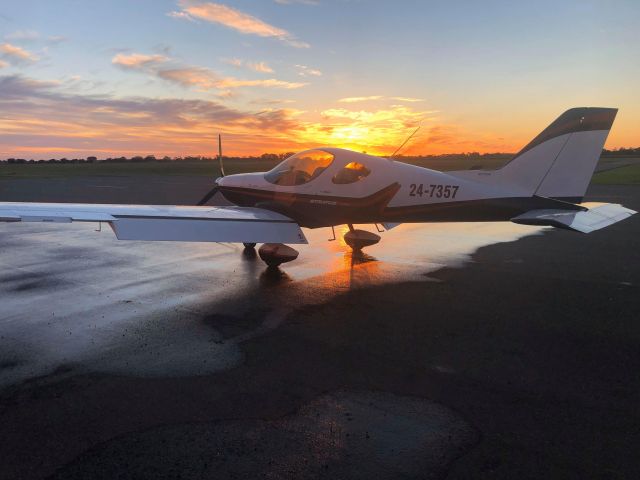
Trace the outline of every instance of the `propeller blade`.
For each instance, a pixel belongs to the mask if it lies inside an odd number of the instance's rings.
[[[221,177],[225,176],[223,163],[222,158],[222,149],[221,136],[219,133],[218,138],[218,158]],[[216,184],[197,204],[199,207],[207,203],[217,192],[219,188]]]
[[[207,193],[196,205],[201,206],[207,203],[217,192],[219,188],[217,185]]]

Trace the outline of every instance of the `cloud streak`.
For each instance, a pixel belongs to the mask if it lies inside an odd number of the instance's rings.
[[[399,102],[409,103],[413,103],[424,102],[424,99],[409,97],[387,97],[380,95],[376,95],[374,96],[346,97],[338,100],[338,102],[343,103],[353,103],[370,101],[374,101],[384,99],[388,99],[393,100]]]
[[[315,6],[319,5],[319,1],[317,0],[275,0],[275,3],[282,5],[300,4],[307,5]]]
[[[371,96],[351,97],[347,97],[339,99],[338,102],[343,103],[354,103],[361,102],[378,100],[383,98],[383,96],[375,95],[377,96]]]
[[[189,18],[202,20],[207,22],[219,24],[243,34],[256,35],[262,37],[269,37],[277,39],[286,44],[298,48],[309,48],[310,45],[297,39],[289,32],[281,28],[272,25],[258,18],[223,4],[208,2],[202,2],[194,0],[180,0],[179,5],[183,12],[172,12],[174,17],[183,17],[178,14],[182,13],[186,14]]]
[[[38,40],[40,37],[39,33],[33,30],[18,30],[5,35],[4,39],[8,40],[27,41],[31,41]]]
[[[410,103],[424,102],[425,101],[424,99],[409,97],[391,97],[391,99],[396,101]]]
[[[265,79],[246,80],[233,77],[223,77],[209,68],[194,66],[170,65],[171,59],[162,55],[148,55],[135,53],[129,54],[120,54],[113,56],[112,63],[117,66],[126,70],[143,72],[172,83],[187,87],[195,87],[200,90],[224,90],[249,87],[278,88],[285,89],[296,89],[304,87],[307,83],[299,82],[291,82],[273,78]],[[239,60],[239,65],[249,65],[251,69],[261,69],[266,72],[270,70],[267,65],[262,62],[258,64],[251,63],[246,64]]]
[[[6,60],[12,63],[30,63],[35,62],[39,60],[38,56],[21,47],[8,43],[2,43],[0,46],[0,56]]]
[[[422,120],[424,126],[403,153],[443,153],[452,151],[509,151],[503,139],[481,134],[471,135],[455,125],[442,123],[428,111],[414,110],[411,105],[398,105],[377,109],[360,109],[336,108],[324,110],[319,114],[264,104],[257,111],[229,107],[218,101],[172,98],[122,97],[111,95],[79,94],[73,79],[61,82],[36,80],[20,75],[0,75],[0,157],[44,158],[65,156],[69,158],[93,155],[103,157],[155,154],[177,156],[210,154],[213,132],[221,132],[227,137],[228,153],[235,155],[254,155],[259,153],[293,151],[325,145],[337,146],[381,155],[390,154]],[[177,81],[186,82],[184,72],[175,73]],[[206,75],[191,81],[205,83],[209,81]]]
[[[147,55],[134,53],[132,54],[125,54],[121,53],[114,56],[112,60],[113,64],[126,69],[138,69],[155,66],[166,62],[169,60],[166,56],[160,55]]]
[[[221,77],[212,71],[208,69],[200,67],[183,67],[185,68],[163,69],[156,71],[157,76],[167,81],[187,87],[197,87],[202,90],[221,89],[219,90],[247,87],[260,87],[271,88],[294,89],[301,88],[307,84],[299,82],[291,82],[275,79],[267,79],[245,80],[232,77]]]
[[[305,77],[308,76],[322,76],[322,72],[320,70],[309,67],[305,65],[297,64],[295,66],[298,71],[298,75]]]
[[[294,119],[295,112],[286,109],[266,110],[254,112],[230,108],[214,101],[169,98],[157,99],[141,97],[117,97],[109,95],[84,95],[67,93],[59,82],[42,82],[18,75],[0,76],[0,111],[4,112],[0,120],[0,157],[30,155],[39,158],[46,154],[84,156],[94,154],[104,157],[109,156],[144,154],[193,155],[206,154],[210,148],[212,132],[221,131],[236,140],[229,142],[233,154],[250,154],[272,148],[287,149],[292,143],[301,124]]]
[[[259,62],[255,62],[247,61],[241,59],[235,58],[229,59],[223,59],[222,61],[237,68],[244,68],[260,73],[274,73],[274,71],[267,63],[263,61]]]
[[[186,12],[182,11],[171,11],[166,14],[167,16],[175,19],[191,21],[191,22],[195,22],[195,20],[191,15]]]

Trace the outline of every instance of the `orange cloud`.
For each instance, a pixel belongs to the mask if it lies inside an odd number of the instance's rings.
[[[321,112],[322,115],[327,118],[344,118],[352,121],[365,122],[376,122],[392,120],[397,121],[401,121],[403,125],[410,125],[416,123],[427,115],[433,112],[413,111],[407,107],[401,106],[396,106],[389,109],[384,110],[367,111],[365,110],[355,111],[344,109],[328,109]]]
[[[195,86],[204,90],[219,88],[219,77],[209,70],[204,68],[196,67],[187,67],[183,68],[164,69],[157,72],[158,77],[171,82],[179,84],[186,87]]]
[[[241,59],[235,58],[229,59],[223,59],[224,62],[229,64],[237,68],[245,68],[261,73],[274,73],[274,70],[265,62],[255,62],[245,61]]]
[[[290,82],[273,78],[269,79],[247,80],[230,77],[222,77],[215,72],[207,68],[194,66],[179,66],[173,67],[165,66],[171,59],[162,55],[149,55],[135,53],[131,54],[118,54],[111,59],[113,64],[125,69],[141,71],[185,87],[195,87],[201,90],[226,90],[219,93],[223,96],[230,96],[229,89],[252,87],[295,89],[303,87],[307,83],[297,82]],[[233,58],[229,63],[241,65],[250,65],[252,69],[260,69],[266,72],[270,70],[267,65],[262,62],[258,64],[244,62]]]
[[[232,77],[221,78],[209,69],[198,67],[188,67],[186,68],[165,69],[157,71],[157,75],[161,78],[187,87],[194,86],[202,90],[221,89],[231,89],[245,87],[261,87],[272,88],[295,89],[300,88],[306,85],[305,83],[295,82],[290,82],[274,79],[243,80]]]
[[[221,88],[255,87],[283,88],[284,89],[296,89],[304,87],[307,83],[297,82],[290,82],[276,79],[244,80],[236,79],[231,77],[221,80],[219,84]]]
[[[377,96],[372,96],[352,97],[348,97],[339,99],[338,102],[345,103],[352,103],[368,101],[373,100],[378,100],[383,98],[382,96],[376,95]]]
[[[373,96],[349,97],[339,99],[338,102],[343,103],[351,103],[380,100],[388,98],[388,99],[400,102],[412,103],[423,102],[424,99],[409,97],[386,97],[379,95]]]
[[[18,46],[13,45],[9,43],[0,44],[0,55],[4,58],[10,61],[23,62],[34,62],[39,60],[39,57],[32,53]]]
[[[120,53],[114,56],[112,60],[113,64],[124,68],[137,69],[154,66],[165,62],[169,60],[168,58],[162,55],[147,55],[134,53],[129,55]]]
[[[246,65],[248,68],[257,72],[264,73],[274,73],[273,69],[264,62],[259,62],[255,63],[251,62],[247,62]]]
[[[284,109],[264,110],[259,112],[245,111],[227,107],[215,101],[170,98],[156,99],[140,97],[115,97],[107,95],[94,96],[68,93],[64,86],[49,82],[40,82],[16,75],[0,77],[0,111],[4,112],[0,120],[0,158],[18,155],[37,158],[56,156],[56,152],[63,152],[67,155],[84,156],[95,154],[111,156],[143,154],[170,155],[199,155],[211,153],[212,137],[216,132],[221,132],[230,139],[227,151],[231,154],[247,155],[271,151],[284,151],[310,146],[298,144],[298,131],[304,128],[297,119],[297,111]]]
[[[21,156],[40,158],[51,156],[111,156],[147,154],[180,156],[212,154],[213,135],[221,131],[226,138],[227,153],[231,155],[253,155],[268,152],[294,151],[324,145],[337,146],[387,156],[402,143],[420,120],[426,125],[402,153],[442,153],[446,152],[515,150],[517,146],[505,145],[503,141],[487,135],[472,135],[454,126],[440,123],[427,111],[415,110],[406,105],[374,110],[327,109],[315,118],[309,113],[286,108],[268,109],[256,112],[231,108],[215,101],[168,98],[162,99],[83,95],[69,92],[65,85],[32,80],[21,76],[0,77],[0,157]],[[186,77],[197,83],[221,82],[206,75],[190,77],[176,73],[176,78],[184,82]]]
[[[255,17],[225,5],[210,2],[204,3],[193,0],[181,0],[179,4],[183,11],[192,18],[197,18],[212,23],[220,24],[244,34],[251,34],[263,37],[270,37],[275,38],[297,48],[308,48],[309,44],[299,41],[291,34],[285,30],[269,24]]]
[[[407,135],[422,121],[433,121],[432,111],[417,111],[405,106],[395,106],[385,109],[367,110],[329,109],[322,111],[318,121],[305,123],[305,129],[301,135],[305,138],[314,139],[318,142],[381,155],[388,155],[406,139]]]
[[[253,155],[268,152],[294,151],[325,145],[340,147],[382,155],[390,155],[422,121],[422,127],[403,150],[403,154],[435,154],[439,153],[517,151],[545,125],[533,125],[519,138],[507,129],[496,133],[483,130],[483,125],[469,126],[455,124],[433,111],[415,108],[415,103],[370,109],[329,108],[317,113],[279,107],[271,99],[262,100],[259,110],[232,108],[218,101],[172,98],[121,97],[110,95],[80,95],[72,80],[61,82],[40,81],[17,75],[6,75],[0,78],[0,157],[45,158],[63,155],[69,157],[137,155],[153,154],[157,156],[213,155],[214,134],[221,132],[225,137],[225,151],[230,155]],[[618,129],[620,135],[608,143],[608,148],[637,145],[636,123],[629,123],[627,128]],[[225,79],[209,79],[206,74],[199,81],[197,76],[190,81],[218,83]],[[181,81],[188,77],[176,74]]]
[[[409,97],[391,97],[391,99],[396,101],[403,102],[414,103],[426,101],[424,99]]]

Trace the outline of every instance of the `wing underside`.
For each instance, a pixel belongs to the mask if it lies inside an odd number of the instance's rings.
[[[104,222],[110,225],[119,240],[211,242],[283,243],[297,244],[308,243],[298,224],[286,216],[259,208],[126,205],[28,203],[0,203],[0,222],[39,222],[60,223],[83,222]]]

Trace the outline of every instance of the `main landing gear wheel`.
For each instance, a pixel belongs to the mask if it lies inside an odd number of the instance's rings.
[[[351,247],[353,251],[357,252],[361,250],[365,247],[377,244],[381,238],[380,236],[368,231],[358,229],[354,229],[352,225],[349,225],[349,231],[344,235],[344,239],[345,243]]]
[[[243,243],[245,249],[254,249],[256,247],[256,243]]]
[[[266,243],[259,248],[258,253],[261,259],[270,267],[276,267],[284,263],[295,260],[298,256],[299,252],[293,248],[280,243]]]

